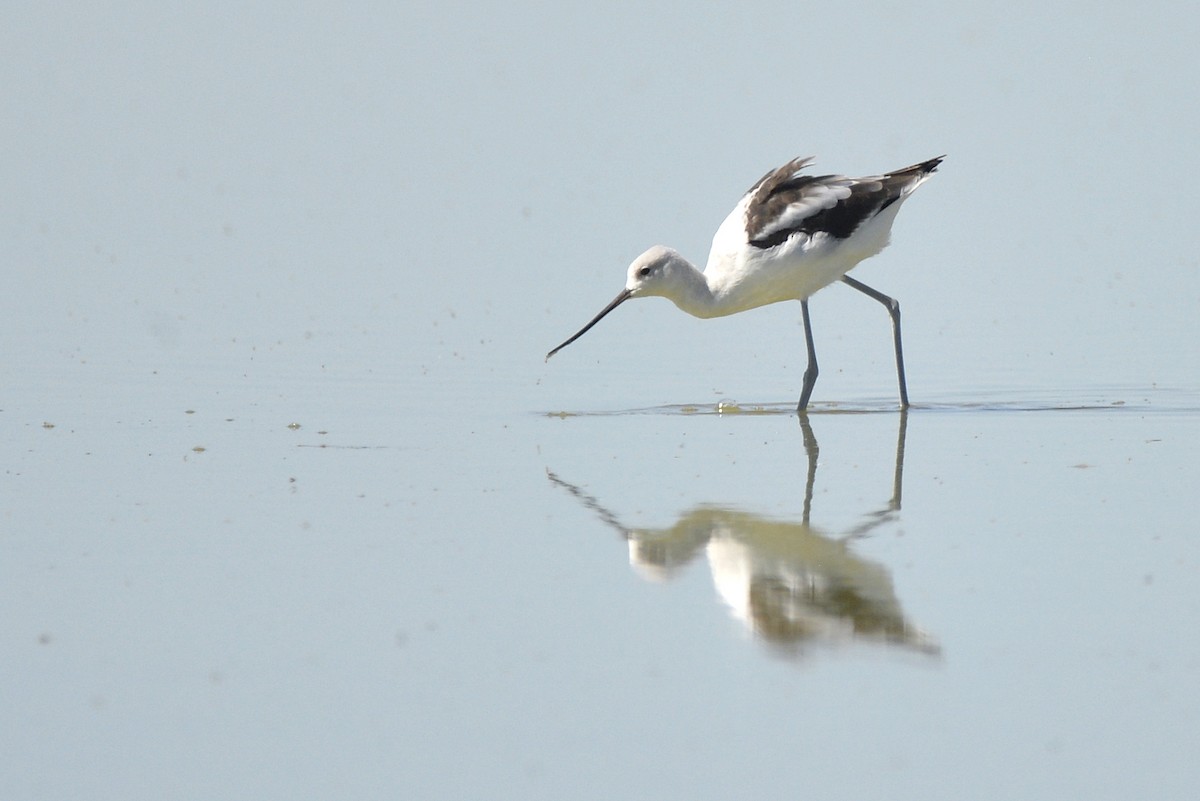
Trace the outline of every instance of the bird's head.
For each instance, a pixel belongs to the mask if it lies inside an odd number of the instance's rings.
[[[672,296],[672,288],[679,285],[681,279],[676,275],[691,267],[678,252],[670,248],[659,245],[655,245],[636,258],[629,266],[625,291],[629,293],[630,297]]]

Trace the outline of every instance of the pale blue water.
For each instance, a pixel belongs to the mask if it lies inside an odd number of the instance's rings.
[[[866,13],[777,5],[708,13],[645,5],[629,12],[511,7],[304,10],[11,7],[0,13],[3,106],[0,215],[9,291],[0,295],[0,439],[5,454],[0,503],[0,797],[35,798],[726,798],[737,795],[926,798],[1189,798],[1200,776],[1190,753],[1200,733],[1196,431],[1200,418],[1200,276],[1192,201],[1170,181],[1196,172],[1197,101],[1163,78],[1194,64],[1195,16],[1176,9],[1014,6],[997,13],[934,3]],[[912,411],[898,415],[888,319],[877,304],[833,286],[811,302],[821,371],[806,432],[793,414],[805,356],[796,303],[703,322],[660,302],[629,303],[547,365],[542,357],[617,293],[627,260],[659,241],[699,261],[736,196],[773,164],[812,152],[829,172],[874,173],[945,152],[948,161],[900,214],[892,247],[854,274],[902,301]]]

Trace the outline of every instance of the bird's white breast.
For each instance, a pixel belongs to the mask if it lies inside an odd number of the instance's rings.
[[[802,300],[841,278],[861,261],[880,252],[888,244],[891,227],[902,202],[895,202],[866,222],[847,239],[839,239],[823,233],[807,234],[798,232],[776,247],[761,249],[749,244],[745,222],[746,200],[742,200],[716,231],[704,275],[714,297],[710,316],[722,316],[786,300]]]

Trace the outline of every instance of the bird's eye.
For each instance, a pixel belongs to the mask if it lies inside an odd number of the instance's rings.
[[[645,266],[638,270],[638,275],[643,278],[648,276],[651,272],[651,267]]]

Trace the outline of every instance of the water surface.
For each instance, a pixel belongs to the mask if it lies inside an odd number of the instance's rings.
[[[4,75],[0,215],[8,291],[0,295],[0,604],[0,795],[7,799],[610,798],[1191,798],[1200,778],[1192,752],[1200,734],[1196,432],[1200,423],[1200,271],[1193,208],[1162,176],[1196,174],[1200,105],[1164,78],[1195,62],[1194,11],[1010,4],[1002,12],[932,3],[869,12],[770,4],[697,14],[643,3],[635,12],[534,8],[273,9],[45,8],[16,4],[0,13]],[[658,241],[702,262],[715,227],[757,175],[795,156],[816,154],[821,171],[872,174],[945,152],[948,160],[900,214],[892,247],[854,274],[902,302],[911,411],[897,412],[889,321],[877,304],[835,285],[811,299],[821,373],[805,425],[793,414],[805,357],[797,303],[701,322],[662,302],[628,303],[547,365],[542,356],[615,294],[629,259]]]

